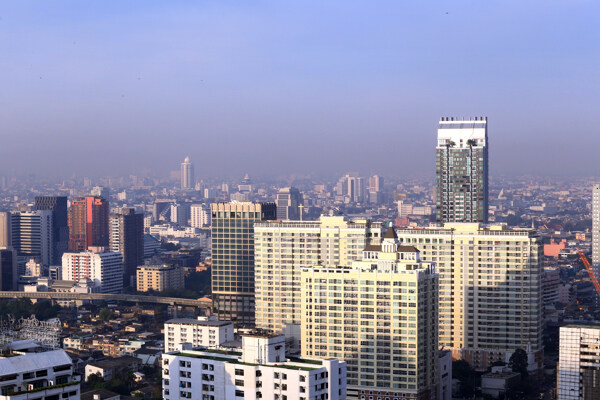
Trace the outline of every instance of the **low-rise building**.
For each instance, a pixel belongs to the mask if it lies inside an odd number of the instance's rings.
[[[225,351],[215,348],[199,350],[191,350],[191,346],[183,344],[179,351],[168,353],[163,356],[163,398],[167,400],[180,398],[233,400],[243,398],[249,400],[259,399],[270,400],[299,400],[318,399],[341,400],[346,399],[346,363],[335,359],[318,360],[314,359],[285,359],[285,335],[245,335],[242,340],[242,352]]]
[[[63,349],[38,352],[22,352],[14,351],[9,354],[0,356],[0,400],[51,399],[59,399],[80,400],[80,384],[73,374],[72,360]]]
[[[516,386],[519,382],[521,378],[520,374],[512,371],[511,369],[503,366],[492,367],[491,372],[481,375],[481,387],[483,395],[489,395],[495,398],[504,398],[508,390]]]

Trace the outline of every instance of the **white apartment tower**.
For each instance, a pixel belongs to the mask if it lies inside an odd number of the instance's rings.
[[[436,228],[402,229],[396,231],[402,244],[418,247],[423,261],[435,263],[439,278],[439,344],[454,353],[452,357],[466,360],[476,369],[485,370],[495,361],[507,362],[514,351],[520,347],[528,353],[530,371],[541,369],[543,360],[542,323],[542,242],[535,230],[523,229],[510,229],[502,225],[484,227],[479,224],[452,223]]]
[[[199,319],[177,318],[166,321],[164,328],[164,333],[165,353],[171,352],[177,350],[183,343],[190,343],[193,348],[202,347],[216,347],[228,342],[234,341],[234,327],[232,321],[221,321],[214,319]]]
[[[325,358],[335,357],[345,361],[348,367],[348,394],[350,398],[381,400],[417,399],[422,400],[437,400],[439,390],[438,317],[438,277],[431,264],[421,262],[418,250],[412,246],[400,246],[393,228],[389,228],[381,244],[367,246],[360,261],[353,262],[351,267],[323,267],[303,268],[301,277],[302,287],[302,356]]]
[[[557,388],[558,400],[593,400],[600,399],[600,365],[598,361],[600,357],[600,325],[569,325],[560,328],[558,375],[558,381]]]
[[[382,224],[364,220],[351,221],[342,216],[321,216],[320,221],[288,221],[258,222],[254,224],[255,252],[255,314],[257,327],[282,333],[294,341],[292,348],[299,347],[301,314],[300,301],[301,282],[300,277],[302,268],[316,265],[329,266],[349,266],[351,262],[360,258],[365,247],[370,244],[379,244],[382,234]]]
[[[241,352],[230,349],[216,348],[193,350],[187,345],[181,346],[181,350],[163,354],[163,399],[168,400],[182,398],[204,400],[257,400],[346,400],[346,364],[336,359],[319,360],[315,359],[285,359],[285,337],[274,335],[250,334],[243,336]]]
[[[117,252],[97,252],[92,249],[84,252],[72,253],[64,253],[62,260],[62,276],[64,280],[79,281],[83,279],[88,279],[92,280],[95,286],[103,293],[120,293],[123,288],[123,259],[121,253]]]
[[[188,190],[194,189],[195,185],[194,171],[194,167],[190,160],[188,155],[181,164],[181,189]]]

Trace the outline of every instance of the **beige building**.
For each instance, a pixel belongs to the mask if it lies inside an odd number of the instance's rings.
[[[401,229],[396,231],[401,243],[419,248],[423,261],[435,263],[440,277],[439,310],[439,345],[453,351],[453,357],[464,359],[477,369],[485,370],[495,361],[508,361],[514,350],[521,348],[528,353],[530,370],[540,370],[543,360],[542,325],[542,269],[541,265],[543,246],[540,238],[535,231],[527,229],[510,229],[501,225],[485,227],[476,223],[447,223],[443,228]]]
[[[421,262],[418,250],[412,246],[400,246],[391,227],[380,245],[368,245],[364,250],[362,260],[353,262],[351,267],[311,267],[302,269],[301,278],[302,342],[300,346],[304,357],[338,358],[347,362],[348,398],[382,400],[415,399],[437,400],[439,388],[438,323],[438,277],[431,264]]]
[[[184,289],[184,270],[175,266],[157,265],[144,265],[137,268],[137,292],[158,291],[163,291],[169,289]]]
[[[381,239],[382,224],[363,220],[350,221],[341,216],[321,216],[320,221],[288,221],[258,222],[254,224],[255,253],[256,327],[286,334],[287,339],[292,339],[292,348],[299,347],[301,314],[300,303],[301,284],[300,277],[302,267],[311,267],[315,265],[332,266],[336,265],[349,266],[353,260],[359,259],[366,245],[379,243]]]

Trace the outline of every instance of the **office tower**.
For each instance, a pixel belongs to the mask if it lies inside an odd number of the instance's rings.
[[[87,196],[73,200],[68,212],[69,238],[68,250],[73,251],[82,251],[87,249],[91,246],[109,246],[109,232],[108,225],[109,209],[108,200],[98,197]]]
[[[534,230],[522,229],[511,229],[501,225],[485,227],[478,224],[453,223],[437,228],[413,229],[398,229],[397,234],[403,244],[417,247],[421,252],[422,259],[426,262],[434,262],[440,277],[439,310],[439,345],[453,351],[454,359],[465,359],[477,370],[485,370],[495,361],[507,362],[514,351],[519,348],[528,351],[530,370],[539,370],[542,366],[543,353],[542,332],[542,274],[543,246],[541,238]]]
[[[163,354],[163,396],[165,400],[185,398],[230,400],[249,399],[276,400],[317,400],[346,400],[346,364],[336,359],[319,360],[313,359],[285,359],[285,338],[281,336],[254,334],[242,336],[242,352],[231,351],[227,353],[218,347],[204,348],[200,350],[191,350],[189,345],[182,345],[178,351]]]
[[[190,214],[190,204],[186,203],[181,203],[177,204],[171,204],[171,213],[170,217],[172,222],[176,223],[181,226],[189,226]]]
[[[31,257],[35,257],[39,258],[40,262],[45,265],[50,265],[53,260],[53,236],[52,211],[46,210],[40,211],[19,211],[11,213],[11,224],[12,246],[17,252],[18,256]]]
[[[90,279],[95,287],[102,293],[120,293],[123,288],[123,263],[121,253],[103,251],[99,248],[91,248],[90,250],[77,253],[64,253],[62,260],[62,276],[64,280],[77,281],[85,279]]]
[[[460,120],[446,117],[440,120],[438,130],[438,139],[436,151],[436,213],[438,224],[449,222],[488,222],[488,156],[487,133],[487,117],[467,120]]]
[[[211,318],[191,319],[179,318],[168,320],[164,326],[164,345],[165,353],[175,351],[184,343],[190,343],[193,348],[202,347],[215,347],[220,346],[225,343],[234,341],[234,325],[229,321],[219,321]]]
[[[377,204],[383,202],[383,194],[384,178],[378,175],[375,175],[369,178],[368,193],[368,197],[369,202]]]
[[[592,263],[595,274],[598,279],[600,276],[600,185],[598,184],[593,185],[592,198]]]
[[[34,349],[27,348],[27,342],[20,342],[21,346],[26,347],[23,351],[4,350],[0,358],[0,380],[2,384],[2,391],[0,399],[4,400],[49,399],[59,399],[80,400],[80,376],[75,377],[73,369],[73,362],[64,349],[44,351],[38,348]]]
[[[11,217],[9,212],[0,212],[0,247],[11,247]]]
[[[210,226],[211,222],[210,221],[210,207],[203,204],[194,204],[190,206],[190,226],[196,228],[201,228]]]
[[[558,400],[595,400],[600,399],[600,365],[598,361],[600,357],[600,325],[578,325],[574,324],[560,327],[559,344],[558,381],[557,388]]]
[[[303,205],[303,196],[297,188],[291,187],[280,189],[276,196],[277,214],[277,220],[300,220],[301,214],[301,208]]]
[[[35,210],[48,210],[52,211],[53,234],[53,257],[52,264],[56,265],[61,263],[63,253],[68,249],[69,233],[68,223],[67,200],[67,196],[41,196],[35,198]]]
[[[194,189],[195,184],[194,171],[194,167],[190,160],[189,156],[185,158],[184,163],[181,163],[181,189],[188,190]]]
[[[10,291],[17,290],[17,282],[18,278],[16,256],[16,251],[10,248],[0,248],[0,290],[5,291]]]
[[[159,292],[170,289],[184,289],[184,272],[183,268],[175,266],[159,265],[142,265],[137,267],[137,277],[136,281],[137,285],[137,291],[140,292],[155,291]]]
[[[95,186],[91,189],[90,194],[90,196],[96,197],[100,197],[108,201],[110,200],[110,189],[106,187],[102,186]]]
[[[211,213],[212,273],[211,278],[214,307],[214,312],[220,320],[230,320],[239,325],[253,327],[255,320],[254,309],[255,305],[254,296],[254,223],[261,221],[274,219],[276,214],[276,207],[274,203],[252,203],[248,202],[240,203],[232,202],[230,203],[217,203],[211,204]]]
[[[301,285],[300,276],[302,267],[311,267],[316,265],[329,266],[349,266],[351,262],[362,257],[362,251],[367,245],[380,243],[382,232],[382,224],[364,220],[349,221],[344,216],[321,216],[320,221],[298,221],[258,222],[254,224],[255,255],[256,326],[284,334],[293,341],[290,346],[299,348],[301,314],[300,297]]]
[[[135,287],[136,270],[138,266],[142,265],[144,260],[144,215],[141,213],[136,213],[134,208],[123,208],[119,214],[111,214],[109,220],[110,231],[109,240],[109,248],[111,252],[118,252],[122,254],[123,259],[124,273],[123,278],[125,286]]]
[[[438,372],[439,359],[438,350],[438,276],[434,271],[432,264],[421,262],[418,250],[412,246],[400,246],[392,227],[388,229],[380,245],[368,245],[364,250],[362,259],[352,263],[351,267],[334,266],[330,267],[319,266],[303,268],[301,275],[302,343],[302,356],[315,357],[325,359],[333,357],[347,362],[348,395],[353,398],[394,399],[404,398],[437,400],[439,379]]]
[[[364,178],[360,177],[355,173],[349,173],[339,179],[335,189],[338,196],[343,196],[347,202],[359,203],[364,202],[365,198],[365,192],[366,190]]]

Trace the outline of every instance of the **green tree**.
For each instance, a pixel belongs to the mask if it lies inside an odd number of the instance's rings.
[[[98,315],[99,319],[106,322],[113,318],[114,314],[112,311],[106,308],[102,308],[104,309],[101,309]]]
[[[87,380],[86,383],[89,389],[99,389],[107,387],[100,373],[95,373],[89,375]]]
[[[526,378],[528,374],[527,369],[528,364],[528,360],[527,353],[522,349],[516,349],[511,356],[509,360],[509,366],[513,372],[517,372],[520,373],[522,378]]]

